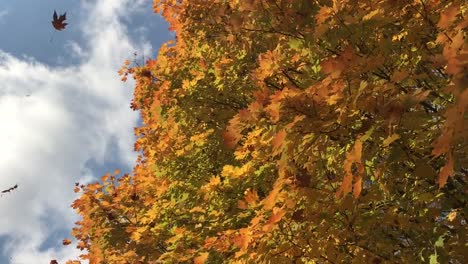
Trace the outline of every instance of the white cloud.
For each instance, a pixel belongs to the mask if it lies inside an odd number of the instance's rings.
[[[88,181],[92,177],[97,177],[84,164],[91,159],[101,161],[105,159],[106,149],[111,140],[117,140],[117,156],[132,167],[136,156],[133,152],[133,129],[139,116],[128,107],[132,94],[131,84],[123,84],[118,76],[117,71],[125,59],[130,57],[134,51],[139,50],[149,54],[151,47],[146,43],[134,43],[129,39],[125,28],[119,19],[140,8],[135,2],[142,3],[144,1],[118,0],[97,0],[83,4],[85,11],[89,13],[88,20],[82,23],[84,37],[89,40],[89,50],[85,50],[76,43],[68,43],[72,48],[72,55],[82,58],[82,64],[63,68],[53,68],[31,60],[20,59],[0,51],[0,121],[2,125],[0,132],[0,189],[19,184],[17,189],[0,197],[0,236],[5,236],[7,241],[4,249],[11,257],[11,263],[25,264],[34,263],[47,263],[52,259],[58,259],[60,264],[66,259],[75,257],[80,254],[73,246],[63,247],[59,246],[61,238],[54,242],[58,246],[41,251],[40,247],[52,233],[66,229],[70,230],[77,218],[76,214],[69,206],[76,196],[73,192],[73,185],[77,180]]]

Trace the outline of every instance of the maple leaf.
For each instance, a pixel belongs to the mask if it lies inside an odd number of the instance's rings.
[[[65,28],[68,24],[63,22],[66,20],[66,12],[58,17],[58,16],[55,10],[54,9],[53,19],[51,22],[53,26],[57,31],[61,31],[61,30],[65,29]]]

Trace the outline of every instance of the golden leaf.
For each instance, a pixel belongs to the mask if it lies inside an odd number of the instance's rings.
[[[457,211],[456,210],[452,210],[447,216],[447,219],[451,222],[455,219],[457,215]]]

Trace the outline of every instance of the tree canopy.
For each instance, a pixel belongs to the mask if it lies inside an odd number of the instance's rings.
[[[158,56],[139,66],[126,62],[120,72],[124,80],[131,75],[136,83],[131,108],[140,111],[144,124],[136,129],[135,150],[142,151],[131,175],[107,174],[98,182],[75,188],[82,195],[72,205],[82,217],[73,230],[79,248],[88,250],[82,257],[93,263],[403,263],[429,262],[463,263],[466,250],[466,209],[468,146],[467,112],[468,104],[468,84],[467,5],[465,1],[407,0],[248,0],[236,1],[214,0],[154,0],[154,10],[167,20],[177,37],[161,47]]]

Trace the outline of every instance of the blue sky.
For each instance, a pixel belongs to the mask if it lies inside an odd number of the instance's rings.
[[[50,259],[56,259],[61,263],[82,253],[73,246],[62,247],[61,240],[70,237],[69,233],[78,217],[69,206],[76,197],[73,192],[74,182],[88,182],[118,168],[124,173],[130,173],[137,155],[133,151],[134,136],[133,129],[139,122],[138,114],[129,108],[133,87],[131,82],[122,83],[117,73],[125,59],[132,59],[135,51],[139,54],[138,59],[154,57],[161,44],[171,38],[165,22],[160,16],[152,13],[152,0],[17,0],[13,1],[0,1],[0,31],[2,35],[0,42],[0,119],[2,126],[0,133],[0,190],[6,189],[18,183],[19,188],[0,197],[0,263],[28,264],[33,263],[49,263]],[[68,27],[63,32],[55,32],[50,23],[54,9],[59,13],[67,12]]]

